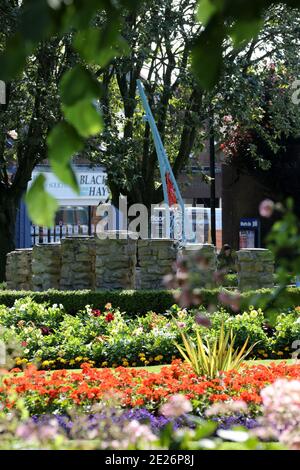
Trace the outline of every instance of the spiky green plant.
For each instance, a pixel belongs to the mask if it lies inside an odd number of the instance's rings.
[[[176,341],[174,343],[185,361],[190,364],[196,374],[200,376],[203,375],[213,378],[219,376],[222,371],[238,370],[257,344],[256,343],[247,348],[249,340],[249,337],[240,349],[235,349],[235,342],[236,336],[234,336],[232,330],[225,332],[224,324],[222,323],[218,337],[212,342],[207,339],[202,338],[198,329],[196,331],[196,341],[193,341],[190,336],[180,330],[183,345],[179,345]]]

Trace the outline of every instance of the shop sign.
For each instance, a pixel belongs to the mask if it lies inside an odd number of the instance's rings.
[[[106,183],[107,175],[103,169],[85,170],[75,169],[75,171],[80,191],[79,195],[74,192],[69,186],[63,183],[50,171],[40,171],[36,170],[33,174],[32,182],[40,174],[44,175],[46,180],[45,185],[46,191],[56,198],[60,206],[72,205],[95,206],[102,202],[108,201],[109,195],[109,191]]]

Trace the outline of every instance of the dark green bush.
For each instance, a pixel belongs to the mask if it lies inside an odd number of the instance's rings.
[[[103,309],[106,303],[111,303],[114,307],[126,312],[130,316],[143,315],[151,310],[157,313],[163,313],[172,306],[176,302],[174,297],[175,291],[166,290],[128,291],[61,291],[51,290],[43,292],[37,292],[0,290],[0,304],[11,307],[16,299],[23,298],[28,296],[40,303],[47,302],[51,304],[63,304],[67,313],[74,314],[83,309],[86,305],[90,305],[95,308]],[[274,299],[275,289],[263,289],[255,291],[248,291],[241,294],[241,312],[250,305],[257,307],[261,307],[266,314],[270,310],[279,310],[300,305],[300,288],[288,288]],[[202,289],[200,292],[203,306],[214,305],[220,305],[218,299],[218,295],[221,289]],[[226,306],[224,307],[230,311],[230,307]]]
[[[114,307],[126,312],[129,316],[144,315],[150,310],[159,313],[163,313],[171,307],[175,302],[174,295],[175,291],[166,290],[112,291],[63,291],[49,290],[44,292],[14,291],[0,291],[0,305],[12,307],[15,300],[26,297],[30,297],[37,302],[42,303],[46,302],[52,304],[63,304],[67,313],[71,314],[75,314],[80,310],[84,309],[86,305],[90,305],[101,310],[107,303],[111,303]],[[203,301],[203,305],[207,306],[212,303],[216,303],[219,291],[217,290],[202,290],[201,295]]]

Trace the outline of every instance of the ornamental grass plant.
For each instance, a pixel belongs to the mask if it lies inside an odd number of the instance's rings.
[[[196,331],[196,342],[189,335],[180,330],[183,346],[174,341],[174,343],[185,361],[190,365],[195,373],[199,376],[203,375],[212,378],[218,377],[222,371],[239,370],[242,364],[253,350],[257,343],[255,343],[248,347],[249,340],[248,337],[241,348],[235,348],[235,344],[236,336],[234,336],[232,330],[225,332],[224,323],[222,323],[219,333],[212,343],[207,338],[203,339],[198,329]]]

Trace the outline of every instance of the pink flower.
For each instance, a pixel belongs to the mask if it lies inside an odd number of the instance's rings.
[[[259,207],[259,212],[262,217],[269,218],[272,216],[274,211],[275,205],[273,201],[269,199],[265,199],[267,200],[262,201]]]
[[[231,294],[225,291],[223,291],[219,293],[218,297],[219,301],[225,305],[228,305],[234,312],[238,312],[240,309],[240,307],[241,297],[239,293],[233,294]]]
[[[263,415],[262,422],[263,426],[273,430],[278,440],[291,449],[300,449],[300,443],[299,437],[300,427],[300,380],[295,380],[280,379],[268,386],[261,391],[261,395],[263,407]]]
[[[183,415],[192,411],[192,406],[190,402],[185,396],[180,394],[172,395],[168,402],[161,406],[160,411],[160,413],[166,417],[175,418],[179,417]]]
[[[209,328],[212,326],[211,321],[207,316],[202,316],[204,315],[197,314],[195,318],[195,322],[199,325],[204,327]]]

